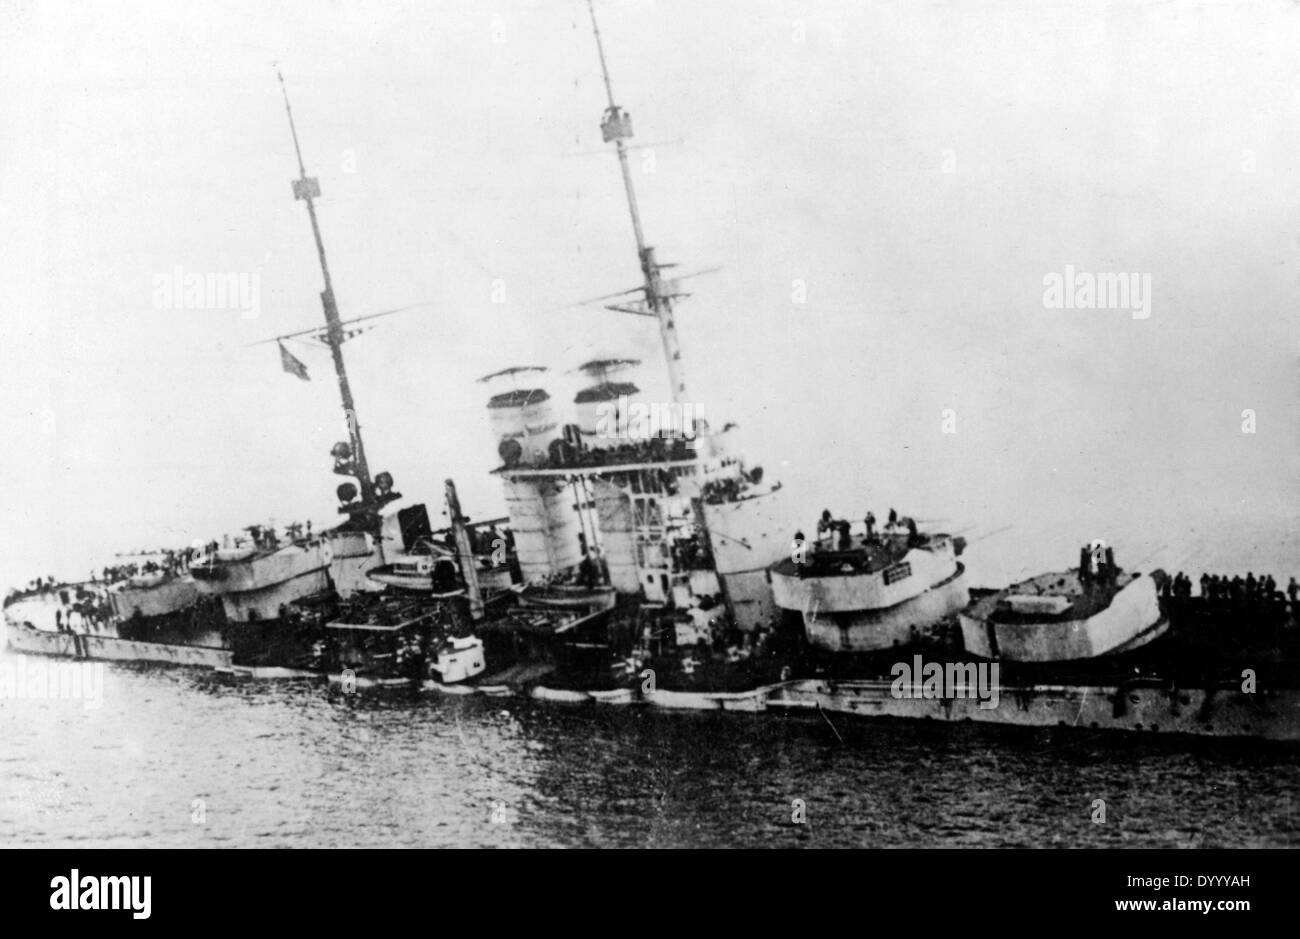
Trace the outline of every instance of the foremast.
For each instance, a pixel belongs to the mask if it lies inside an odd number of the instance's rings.
[[[354,401],[342,353],[342,345],[347,337],[341,325],[314,201],[321,193],[318,179],[307,175],[283,76],[277,71],[283,94],[301,176],[292,182],[294,198],[305,202],[310,220],[325,285],[321,297],[327,329],[321,338],[330,348],[348,429],[351,453],[341,459],[336,471],[355,476],[358,481],[362,506],[370,507],[375,504],[374,484],[369,471]]]
[[[656,262],[653,247],[646,245],[629,163],[626,141],[633,136],[630,115],[616,104],[592,0],[588,0],[589,7],[608,103],[601,122],[603,141],[614,143],[621,170],[644,281],[645,303],[650,314],[656,317],[668,370],[673,404],[685,404],[686,392],[680,345],[673,315],[672,301],[662,282],[661,271],[664,266]]]

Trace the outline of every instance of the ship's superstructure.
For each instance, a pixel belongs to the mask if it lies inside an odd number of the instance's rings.
[[[656,320],[671,400],[657,403],[642,391],[635,358],[605,358],[570,364],[588,379],[570,402],[552,397],[545,366],[514,366],[483,378],[497,384],[486,403],[508,517],[470,525],[451,479],[444,484],[448,526],[433,532],[424,505],[404,505],[389,473],[371,474],[341,347],[364,317],[340,320],[315,205],[320,182],[307,175],[287,94],[285,103],[300,173],[292,192],[306,207],[323,275],[324,325],[276,337],[286,370],[308,377],[282,341],[303,338],[329,348],[349,435],[332,448],[341,523],[329,527],[252,525],[243,534],[168,555],[166,561],[75,584],[41,583],[5,598],[8,644],[21,652],[213,667],[227,673],[273,678],[327,675],[345,689],[392,686],[499,694],[519,692],[554,701],[747,711],[783,709],[1041,726],[1062,724],[1300,740],[1300,650],[1296,627],[1300,588],[1293,580],[1285,596],[1268,580],[1202,578],[1202,594],[1193,600],[1190,580],[1122,571],[1104,544],[1086,546],[1077,569],[1042,574],[998,591],[967,590],[961,538],[894,517],[878,532],[869,514],[860,536],[825,512],[814,540],[797,533],[781,487],[735,452],[735,425],[712,426],[688,394],[674,304],[685,295],[646,242],[628,159],[631,118],[615,101],[594,8],[590,9],[607,102],[599,127],[619,160],[643,282],[605,309]],[[1258,697],[1240,687],[1240,668],[1258,669],[1269,685]],[[947,681],[948,694],[929,695],[923,654]],[[915,681],[889,680],[907,648]],[[1226,640],[1218,628],[1226,618],[1249,626]]]
[[[538,587],[571,581],[658,606],[683,609],[720,597],[741,630],[753,631],[771,625],[775,612],[765,574],[767,566],[789,551],[788,524],[778,509],[780,485],[762,485],[762,472],[726,450],[731,427],[715,433],[688,396],[674,304],[682,294],[646,241],[628,158],[628,143],[633,135],[631,117],[615,100],[594,8],[590,11],[607,102],[600,124],[603,142],[613,144],[622,176],[643,283],[633,291],[642,297],[609,305],[606,309],[656,320],[672,400],[651,402],[624,373],[640,364],[635,359],[596,359],[577,366],[590,380],[568,408],[558,404],[533,373],[530,385],[496,393],[487,403],[502,465],[495,472],[502,479],[523,580]],[[487,380],[546,371],[537,367],[515,367],[487,376]]]
[[[1140,648],[1165,634],[1170,622],[1159,604],[1159,589],[1166,576],[1161,570],[1146,576],[1124,571],[1115,565],[1113,550],[1099,543],[1082,549],[1079,567],[1069,571],[1045,573],[1013,585],[975,603],[958,615],[965,649],[978,657],[1016,662],[1070,662],[1114,655]]]
[[[964,541],[942,533],[923,534],[905,519],[902,523],[855,537],[845,529],[842,534],[831,531],[828,538],[800,546],[793,556],[776,564],[771,570],[772,588],[778,607],[801,616],[808,640],[814,647],[833,652],[875,652],[914,644],[928,636],[930,629],[965,606],[969,600],[962,563],[958,560]]]

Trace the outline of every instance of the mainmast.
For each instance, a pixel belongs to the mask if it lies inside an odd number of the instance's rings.
[[[295,199],[305,201],[311,223],[323,275],[325,288],[321,294],[327,328],[324,339],[331,351],[350,439],[352,468],[358,480],[362,505],[370,506],[373,502],[374,490],[363,446],[358,419],[342,354],[342,345],[346,337],[340,322],[321,233],[313,202],[321,193],[318,179],[307,175],[282,74],[276,72],[281,84],[300,171],[300,178],[292,181]]]
[[[686,397],[680,346],[674,321],[671,298],[665,293],[660,275],[661,267],[655,260],[653,247],[646,246],[633,184],[625,141],[633,136],[630,115],[615,103],[611,82],[592,0],[588,1],[608,102],[601,124],[603,141],[615,143],[624,182],[641,267],[645,281],[644,291],[647,305],[658,321],[661,340],[667,364],[673,403],[681,405]]]

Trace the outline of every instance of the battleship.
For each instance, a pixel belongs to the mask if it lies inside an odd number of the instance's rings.
[[[527,696],[557,703],[754,712],[804,711],[881,718],[1300,740],[1300,680],[1296,596],[1275,591],[1196,596],[1164,571],[1122,571],[1105,543],[1085,545],[1077,568],[1044,573],[992,591],[967,584],[964,538],[894,515],[878,532],[869,513],[860,535],[826,511],[808,540],[782,486],[737,450],[735,424],[710,425],[691,409],[675,312],[687,293],[645,235],[629,162],[632,118],[616,101],[594,8],[590,19],[607,102],[598,129],[618,160],[642,283],[609,296],[608,310],[655,321],[671,400],[652,402],[633,379],[641,362],[627,355],[567,364],[590,380],[571,401],[560,402],[546,387],[551,365],[506,365],[482,380],[496,388],[485,403],[507,515],[471,527],[449,479],[444,493],[450,524],[434,533],[423,505],[403,505],[389,473],[371,474],[341,348],[359,318],[340,320],[315,207],[320,183],[306,172],[286,91],[285,100],[299,171],[292,194],[306,205],[324,280],[324,326],[276,337],[287,372],[296,368],[282,341],[306,334],[331,351],[349,436],[332,449],[342,523],[325,531],[248,529],[246,537],[193,546],[176,569],[111,583],[45,584],[5,600],[8,642],[22,652],[211,667],[247,678],[327,678],[332,687]],[[897,666],[916,662],[959,677],[931,693],[900,693]],[[998,706],[975,692],[973,676],[996,674]],[[632,416],[673,414],[648,431]]]

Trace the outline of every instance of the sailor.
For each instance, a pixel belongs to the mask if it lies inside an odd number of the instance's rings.
[[[839,534],[840,540],[840,550],[848,550],[851,546],[851,524],[846,520],[839,520],[835,523]]]
[[[909,534],[908,541],[909,547],[913,547],[917,545],[920,540],[915,521],[910,516],[904,520]]]
[[[1246,599],[1252,600],[1256,598],[1258,586],[1257,582],[1252,572],[1248,572],[1245,582]]]
[[[1210,580],[1210,574],[1203,572],[1199,580],[1200,586],[1200,597],[1204,599],[1209,596]]]
[[[892,529],[897,524],[898,516],[896,510],[891,507],[889,512],[887,526]]]
[[[583,585],[587,587],[594,587],[598,579],[598,568],[590,553],[584,553],[580,566],[580,578]]]
[[[873,541],[875,536],[874,531],[874,527],[876,523],[876,519],[873,513],[869,510],[866,515],[865,519],[866,539],[869,542]]]
[[[830,532],[833,526],[833,520],[829,509],[824,509],[818,522],[817,533],[819,541],[826,534]]]
[[[1297,583],[1296,579],[1293,575],[1289,581],[1286,591],[1288,598],[1293,605],[1296,603],[1297,595],[1300,594],[1300,584]]]

